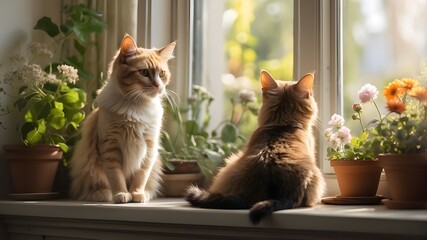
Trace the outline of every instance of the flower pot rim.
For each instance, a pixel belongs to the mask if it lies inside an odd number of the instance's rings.
[[[336,159],[332,160],[328,159],[328,161],[332,162],[341,161],[353,161],[364,162],[368,162],[379,161],[376,159],[362,159],[358,160],[352,159]]]
[[[52,148],[56,149],[61,150],[59,146],[57,145],[50,144],[44,143],[37,144],[33,146],[29,146],[23,143],[17,143],[15,144],[5,144],[2,146],[3,150],[8,151],[12,150],[13,151],[25,149],[33,149],[36,147],[40,149],[52,149]]]
[[[171,162],[185,162],[187,163],[196,162],[199,160],[195,159],[186,159],[176,158],[172,158],[166,161]]]
[[[379,164],[378,160],[332,160],[330,161],[330,165],[331,167],[338,166],[365,166],[380,167]]]
[[[379,158],[381,156],[397,156],[395,155],[404,156],[412,156],[427,155],[427,152],[423,152],[421,153],[382,153],[378,154]]]

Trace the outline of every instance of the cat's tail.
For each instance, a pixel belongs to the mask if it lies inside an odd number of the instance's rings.
[[[250,219],[253,224],[258,224],[261,220],[264,217],[276,211],[293,208],[293,206],[292,201],[288,200],[263,200],[265,201],[258,202],[251,207],[249,215],[250,215]]]
[[[187,189],[185,196],[185,200],[195,207],[203,208],[222,209],[247,209],[251,207],[248,201],[239,196],[225,195],[217,193],[211,193],[205,190],[200,189],[196,186],[192,186]]]
[[[200,189],[196,186],[192,186],[187,189],[185,196],[185,200],[195,207],[203,208],[220,209],[246,209],[250,208],[249,216],[252,223],[257,225],[261,220],[262,218],[276,211],[280,210],[293,208],[292,201],[288,200],[267,200],[258,202],[253,205],[247,200],[239,196],[227,195],[216,193],[211,193],[205,190]]]

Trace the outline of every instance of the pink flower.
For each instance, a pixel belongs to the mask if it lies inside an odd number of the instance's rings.
[[[339,128],[343,126],[345,122],[344,118],[338,114],[337,115],[336,113],[332,115],[330,121],[328,123],[330,127],[334,127]]]
[[[375,86],[368,83],[363,86],[358,93],[359,98],[363,104],[370,101],[376,99],[379,92]]]
[[[351,135],[351,131],[348,127],[344,126],[342,127],[338,130],[338,136],[342,141],[345,145],[346,144],[350,142],[352,137]]]

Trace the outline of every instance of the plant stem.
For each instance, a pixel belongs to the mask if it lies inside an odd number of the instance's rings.
[[[359,112],[357,112],[359,116],[359,120],[361,127],[363,133],[365,130],[364,126],[363,125],[362,118],[362,114]]]
[[[375,101],[373,99],[372,101],[377,111],[379,116],[380,122],[382,122],[382,118],[381,113]]]
[[[233,121],[235,113],[235,103],[233,99],[230,99],[232,105],[232,109],[231,113],[230,122],[233,123]]]

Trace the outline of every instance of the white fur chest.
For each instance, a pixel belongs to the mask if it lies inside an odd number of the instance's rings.
[[[116,104],[111,106],[115,111],[100,105],[99,132],[99,144],[103,144],[106,139],[113,139],[114,144],[117,144],[121,151],[122,159],[122,165],[126,178],[130,177],[135,171],[139,170],[144,161],[149,157],[153,157],[153,152],[157,152],[160,132],[163,114],[163,110],[160,97],[149,101],[143,102],[137,105],[133,104],[122,104],[118,109]]]

